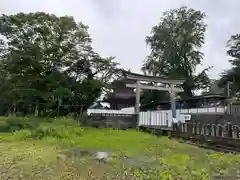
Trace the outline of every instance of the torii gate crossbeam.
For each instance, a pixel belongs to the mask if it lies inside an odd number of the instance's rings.
[[[143,89],[159,90],[163,91],[167,91],[170,93],[171,101],[171,107],[173,119],[176,119],[176,112],[175,93],[178,92],[182,92],[182,89],[180,88],[175,88],[174,85],[181,85],[186,80],[184,79],[172,79],[164,77],[148,76],[133,73],[125,71],[123,72],[127,79],[136,80],[136,83],[134,84],[126,84],[126,86],[132,88],[136,88],[136,95],[135,110],[135,114],[139,115],[140,109],[139,105],[140,103],[140,90]],[[160,83],[168,84],[170,86],[168,87],[151,86],[147,85],[141,84],[141,81],[153,82]]]

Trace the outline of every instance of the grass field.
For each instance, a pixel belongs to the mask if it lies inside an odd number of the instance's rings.
[[[173,179],[177,177],[192,180],[209,179],[211,174],[218,175],[237,175],[240,162],[240,155],[216,153],[172,140],[170,140],[165,137],[156,137],[140,132],[134,130],[120,131],[108,129],[99,129],[83,128],[70,119],[55,119],[48,120],[44,119],[18,118],[10,117],[12,118],[1,118],[0,125],[3,132],[0,135],[0,180],[11,179],[57,179],[55,180],[64,179],[123,179]],[[95,152],[102,151],[109,153],[109,157],[106,163],[98,163],[95,158]]]

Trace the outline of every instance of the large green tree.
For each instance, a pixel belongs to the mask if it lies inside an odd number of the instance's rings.
[[[240,92],[240,34],[236,34],[236,35],[231,36],[226,46],[227,48],[227,53],[231,58],[229,61],[232,66],[230,69],[224,71],[222,74],[218,84],[222,87],[226,87],[227,85],[227,83],[231,83],[231,93],[230,95],[234,96],[238,93]]]
[[[81,23],[77,23],[73,18],[68,16],[58,17],[53,14],[49,14],[41,12],[27,14],[20,13],[13,15],[2,15],[0,18],[0,49],[1,60],[0,65],[1,70],[0,75],[1,84],[5,84],[0,89],[2,95],[6,98],[5,102],[17,106],[21,103],[25,107],[34,104],[35,112],[65,105],[82,105],[89,106],[99,97],[111,78],[117,65],[112,57],[108,58],[103,58],[92,49],[91,44],[92,41],[88,33],[88,27]]]
[[[170,10],[163,13],[163,16],[160,20],[159,24],[152,28],[151,35],[146,37],[146,43],[150,48],[151,52],[143,65],[142,70],[146,74],[157,76],[167,76],[171,78],[187,78],[183,85],[184,93],[181,95],[185,97],[193,96],[193,91],[197,89],[205,88],[209,80],[206,73],[210,68],[205,69],[197,75],[196,72],[196,66],[201,65],[201,61],[203,57],[203,54],[200,50],[204,43],[204,35],[206,28],[204,21],[205,14],[199,11],[193,10],[195,9],[184,7],[179,8]]]

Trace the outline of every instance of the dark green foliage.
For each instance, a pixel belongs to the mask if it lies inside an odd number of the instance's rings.
[[[34,129],[38,127],[40,123],[40,119],[36,118],[17,117],[10,117],[6,118],[6,124],[9,132],[23,129]]]
[[[71,127],[62,125],[60,126],[54,126],[48,125],[50,126],[43,126],[39,127],[31,133],[30,139],[31,138],[38,139],[42,139],[48,137],[53,137],[58,139],[62,139],[67,138],[73,134],[75,133]],[[81,135],[81,131],[79,127],[79,130],[78,135]]]
[[[227,83],[231,82],[230,91],[230,95],[233,96],[238,96],[239,98],[240,84],[240,34],[236,34],[236,35],[231,36],[230,40],[227,43],[227,54],[232,58],[228,61],[231,63],[232,67],[229,69],[224,71],[221,75],[221,77],[218,83],[219,86],[225,88],[226,90]]]
[[[159,24],[153,27],[150,36],[146,37],[146,43],[150,46],[151,52],[147,59],[143,65],[142,69],[144,73],[156,76],[167,76],[171,78],[187,78],[183,85],[184,93],[181,95],[185,97],[193,96],[193,91],[197,89],[205,88],[209,82],[206,72],[210,69],[208,68],[204,70],[196,76],[195,72],[198,65],[201,65],[201,62],[203,55],[200,50],[203,45],[204,41],[204,35],[206,28],[204,21],[205,14],[199,11],[193,10],[195,9],[184,7],[180,7],[182,8],[173,9],[164,13],[162,18],[160,20]]]
[[[148,104],[154,102],[161,102],[162,100],[162,102],[166,101],[165,102],[169,101],[169,92],[160,91],[154,90],[146,90],[144,93],[143,97],[141,99],[141,104],[146,105],[144,104]]]
[[[43,123],[39,126],[31,131],[31,134],[27,137],[29,138],[40,139],[52,137],[53,138],[62,139],[66,139],[70,137],[71,136],[81,136],[82,134],[83,129],[78,125],[76,121],[69,118],[70,119],[52,119],[52,122],[50,123]]]
[[[19,138],[17,137],[20,140],[32,138],[33,139],[37,139],[50,138],[48,137],[59,139],[63,139],[68,138],[71,136],[81,136],[83,130],[78,123],[74,119],[70,118],[46,118],[26,117],[8,117],[1,120],[0,128],[0,132],[17,133],[19,134]]]
[[[6,122],[6,120],[2,120],[1,118],[0,123],[0,133],[5,132],[9,132],[9,126]]]
[[[20,112],[24,115],[28,114],[32,114],[44,116],[51,116],[66,115],[69,113],[79,113],[84,110],[94,102],[98,98],[108,85],[112,78],[117,65],[113,60],[113,57],[103,58],[92,49],[91,44],[92,41],[88,33],[88,27],[80,23],[75,22],[74,18],[68,16],[60,17],[42,12],[38,12],[29,14],[21,13],[13,15],[4,15],[0,16],[0,80],[1,87],[0,88],[1,99],[0,106],[1,114],[7,114],[11,112]]]

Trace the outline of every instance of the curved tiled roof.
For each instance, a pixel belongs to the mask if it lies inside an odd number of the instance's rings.
[[[163,76],[151,76],[145,75],[134,73],[128,71],[122,70],[123,74],[125,75],[127,79],[138,80],[138,79],[144,81],[150,81],[169,84],[174,84],[178,85],[183,84],[183,83],[185,80],[185,78],[171,78]]]

